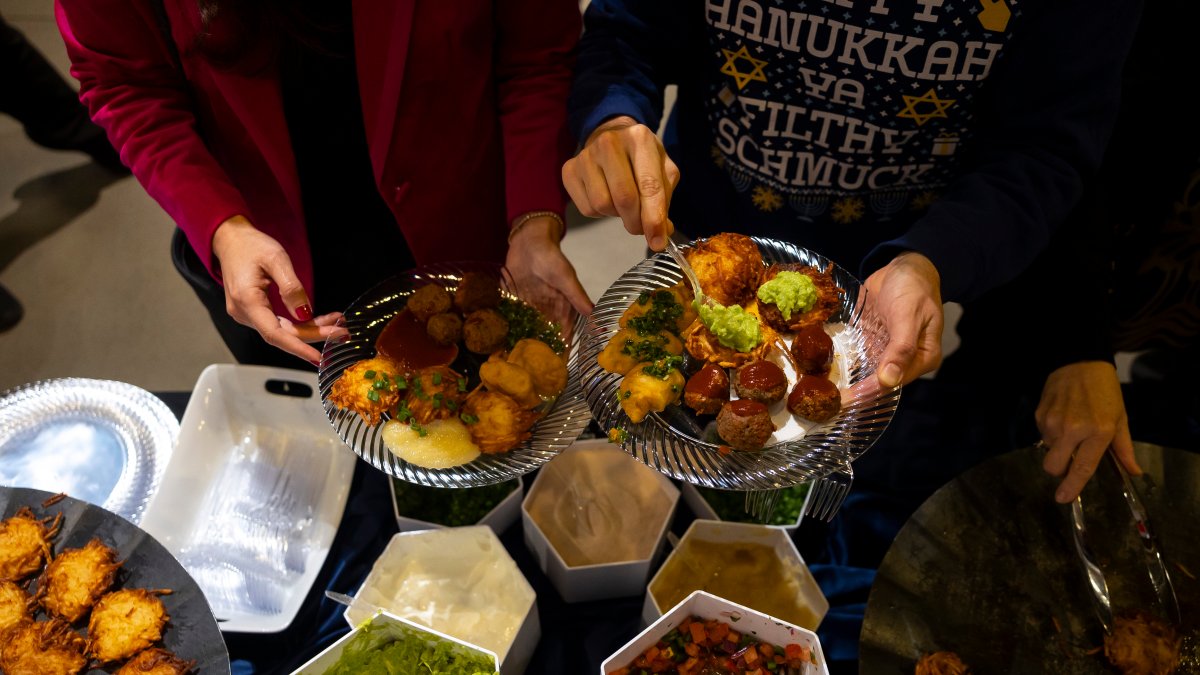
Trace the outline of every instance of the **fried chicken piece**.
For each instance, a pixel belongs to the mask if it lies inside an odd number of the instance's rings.
[[[683,351],[683,343],[667,329],[648,335],[640,335],[634,330],[626,328],[616,332],[597,358],[597,363],[608,372],[624,375],[639,363],[660,358],[663,354],[680,355]]]
[[[969,668],[956,653],[947,651],[940,651],[922,656],[915,666],[915,675],[969,675]]]
[[[181,659],[169,651],[161,648],[150,648],[140,652],[126,663],[117,671],[115,675],[184,675],[190,672],[195,665],[195,661],[188,661]]]
[[[89,648],[91,655],[98,660],[105,663],[123,660],[150,646],[161,639],[163,628],[170,619],[158,595],[170,591],[152,591],[144,589],[122,589],[102,596],[93,609],[88,626]]]
[[[0,581],[0,639],[9,630],[18,625],[31,619],[31,611],[35,601],[24,588],[11,581]],[[0,645],[0,652],[4,647]]]
[[[458,414],[466,395],[466,379],[447,366],[437,366],[422,369],[407,379],[407,392],[398,414],[398,419],[402,422],[414,421],[423,425],[438,419],[444,419]]]
[[[60,513],[52,519],[38,519],[28,506],[23,506],[11,517],[0,522],[0,580],[19,581],[39,571],[43,563],[52,557],[50,541],[58,532],[63,517]]]
[[[495,353],[479,368],[479,377],[488,390],[506,394],[514,400],[523,408],[534,408],[542,401],[535,390],[533,380],[529,372],[520,366],[507,361],[501,353]]]
[[[9,634],[0,654],[0,670],[9,675],[73,675],[81,671],[88,663],[86,655],[87,641],[62,620],[53,618],[44,622],[27,622],[12,630]]]
[[[530,437],[530,429],[541,415],[524,409],[510,397],[498,392],[477,389],[468,395],[463,407],[463,418],[471,420],[468,427],[472,439],[482,452],[492,454],[505,452],[515,447]]]
[[[758,346],[748,352],[741,352],[720,343],[718,338],[697,318],[684,332],[682,336],[686,350],[694,358],[716,364],[725,368],[736,368],[752,361],[765,359],[777,336],[767,325],[761,325],[762,340]],[[747,312],[753,314],[756,312],[752,309]]]
[[[750,237],[733,233],[722,233],[693,244],[684,254],[695,272],[703,292],[721,305],[744,305],[753,299],[763,273],[764,263],[759,249]]]
[[[530,374],[535,392],[541,397],[550,398],[558,396],[567,386],[568,372],[565,360],[543,341],[532,338],[526,338],[518,341],[508,354],[507,361],[522,368]]]
[[[651,292],[644,292],[627,308],[618,321],[619,329],[633,329],[640,335],[650,335],[664,330],[676,333],[681,332],[695,320],[697,312],[693,304],[694,296],[689,288],[681,284],[676,285]]]
[[[117,551],[103,544],[98,538],[93,538],[83,548],[64,550],[49,564],[39,583],[39,598],[42,605],[50,612],[73,624],[89,611],[99,597],[109,590],[115,579],[117,570],[122,565],[117,560]]]
[[[639,364],[625,375],[618,390],[620,405],[633,423],[640,423],[650,412],[662,412],[669,405],[680,399],[685,383],[685,379],[672,360],[668,358]]]
[[[1104,639],[1104,653],[1109,662],[1124,675],[1167,675],[1174,672],[1179,663],[1182,641],[1174,627],[1157,617],[1143,611],[1126,611],[1114,618],[1112,630]]]
[[[793,314],[790,318],[785,319],[777,304],[756,299],[759,314],[764,322],[778,332],[798,331],[808,326],[820,325],[826,322],[841,306],[841,299],[844,289],[837,287],[831,274],[832,264],[824,271],[817,268],[799,263],[772,264],[762,276],[762,284],[773,279],[781,272],[787,271],[803,274],[811,280],[817,292],[815,303],[806,311]]]
[[[404,371],[400,364],[386,357],[377,357],[356,362],[344,371],[334,383],[330,391],[329,400],[339,408],[357,413],[368,426],[379,424],[382,414],[397,406],[401,398],[398,382]]]

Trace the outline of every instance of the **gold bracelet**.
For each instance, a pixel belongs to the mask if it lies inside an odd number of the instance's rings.
[[[558,231],[556,241],[561,240],[565,234],[565,223],[562,217],[555,212],[547,210],[529,212],[520,216],[512,226],[508,235],[508,242],[511,242],[513,238],[520,229],[531,220],[542,217],[548,217],[554,220],[557,225]]]

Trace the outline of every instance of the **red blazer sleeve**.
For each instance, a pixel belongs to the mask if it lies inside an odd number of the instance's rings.
[[[106,130],[108,137],[144,188],[173,218],[207,267],[213,264],[211,240],[217,226],[233,215],[250,215],[243,198],[200,138],[188,84],[178,67],[148,0],[55,0],[56,18],[72,62],[71,73],[80,83],[80,98],[97,124]]]
[[[566,196],[562,186],[561,167],[570,156],[574,143],[568,130],[566,107],[574,64],[575,50],[582,28],[577,0],[509,0],[497,4],[498,36],[496,70],[499,111],[505,161],[507,213],[510,222],[521,214],[537,210],[549,210],[562,214],[566,203]]]

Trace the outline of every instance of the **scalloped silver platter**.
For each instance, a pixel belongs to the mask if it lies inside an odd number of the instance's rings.
[[[482,486],[506,481],[533,471],[558,455],[576,439],[591,419],[580,385],[580,349],[576,337],[581,333],[581,322],[577,323],[570,339],[564,339],[568,356],[568,384],[545,416],[534,425],[530,439],[506,453],[482,455],[470,463],[444,469],[428,469],[411,464],[393,455],[384,445],[381,432],[383,425],[369,426],[355,413],[340,409],[329,401],[328,396],[334,382],[348,366],[375,354],[375,340],[389,320],[401,311],[414,290],[434,281],[453,291],[462,275],[468,271],[486,272],[501,280],[502,291],[507,297],[516,298],[511,280],[498,265],[478,262],[462,262],[426,266],[384,282],[364,294],[344,314],[343,325],[350,334],[343,339],[326,341],[318,375],[322,405],[337,434],[360,457],[376,468],[396,478],[421,485],[453,488]]]
[[[841,370],[842,409],[837,416],[822,425],[811,425],[790,439],[778,441],[758,452],[720,453],[716,444],[706,440],[705,423],[683,405],[671,405],[663,413],[653,413],[638,425],[629,421],[615,396],[623,376],[604,371],[595,360],[618,329],[619,318],[641,293],[677,284],[684,276],[669,255],[662,252],[639,263],[619,278],[600,298],[582,336],[580,353],[583,394],[601,429],[622,428],[629,433],[622,447],[637,459],[672,478],[707,487],[738,490],[778,489],[820,478],[865,452],[885,430],[898,406],[900,389],[879,390],[873,375],[886,340],[886,330],[867,306],[859,280],[835,264],[831,272],[837,286],[844,290],[841,308],[829,320],[844,324],[835,343]],[[801,263],[824,269],[832,262],[807,249],[782,241],[753,237],[766,263]]]
[[[39,489],[54,493],[63,492],[98,505],[138,525],[149,500],[156,493],[179,434],[179,422],[166,404],[148,391],[124,382],[78,378],[65,378],[40,381],[16,387],[0,395],[0,485]]]

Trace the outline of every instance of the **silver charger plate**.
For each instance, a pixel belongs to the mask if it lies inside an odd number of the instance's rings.
[[[146,506],[158,487],[179,435],[179,422],[163,401],[144,389],[122,382],[81,378],[63,378],[36,382],[11,389],[0,396],[0,485],[66,493],[115,513],[137,525]]]
[[[901,388],[879,389],[874,374],[887,339],[886,329],[868,305],[859,280],[834,263],[831,272],[836,285],[844,291],[838,311],[828,321],[843,324],[842,334],[835,342],[846,387],[842,387],[842,409],[833,419],[808,429],[793,438],[776,442],[757,452],[722,453],[709,432],[709,423],[681,404],[647,416],[641,423],[633,424],[621,407],[616,393],[624,376],[603,370],[596,358],[619,328],[619,318],[643,292],[661,289],[682,282],[683,274],[667,253],[659,253],[639,263],[620,277],[600,298],[581,338],[583,394],[601,430],[620,428],[628,433],[622,447],[638,460],[673,478],[705,487],[738,490],[760,490],[784,488],[821,478],[865,452],[886,429],[898,405]],[[800,263],[825,270],[832,262],[819,254],[787,242],[753,236],[765,263]],[[685,354],[685,376],[701,366]]]
[[[429,469],[406,462],[390,452],[382,441],[382,423],[372,426],[366,424],[356,413],[338,408],[328,398],[332,385],[346,368],[375,354],[375,341],[388,322],[404,308],[410,295],[418,288],[429,283],[439,283],[452,293],[465,272],[484,272],[498,278],[504,297],[519,298],[511,278],[499,265],[480,262],[458,262],[425,266],[383,282],[363,295],[345,312],[342,325],[348,332],[347,337],[326,341],[318,374],[319,389],[324,410],[339,437],[360,457],[376,468],[396,478],[421,485],[452,488],[478,487],[511,480],[534,470],[557,456],[575,440],[590,421],[590,414],[582,395],[579,376],[580,352],[576,338],[580,329],[579,322],[571,334],[563,336],[568,362],[568,384],[548,412],[533,426],[531,437],[511,451],[497,454],[484,454],[470,463],[443,469]],[[473,383],[478,381],[477,365],[471,364],[472,372],[465,372],[462,363],[466,350],[461,350],[459,358],[451,366]]]

